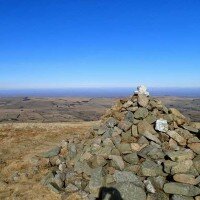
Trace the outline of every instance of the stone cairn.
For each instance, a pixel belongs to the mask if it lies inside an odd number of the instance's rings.
[[[161,101],[150,97],[145,86],[139,86],[132,97],[124,100],[119,100],[114,107],[107,111],[98,127],[94,127],[90,134],[89,138],[78,142],[72,139],[67,141],[63,141],[60,145],[49,151],[42,154],[42,156],[49,159],[52,167],[50,172],[42,179],[42,184],[47,186],[55,192],[67,195],[77,193],[81,199],[96,199],[99,195],[100,190],[104,187],[109,191],[113,188],[120,193],[120,198],[115,198],[111,192],[105,193],[103,199],[144,200],[200,200],[200,149],[199,130],[193,127],[188,119],[177,110],[173,108],[169,109],[163,105]]]

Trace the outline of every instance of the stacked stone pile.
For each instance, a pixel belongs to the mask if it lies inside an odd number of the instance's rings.
[[[101,123],[98,127],[94,127],[89,139],[79,142],[72,140],[62,142],[61,145],[42,155],[43,157],[48,158],[52,166],[51,171],[43,180],[43,184],[56,192],[70,194],[76,192],[83,199],[93,199],[97,198],[102,187],[115,188],[120,194],[122,199],[127,200],[166,200],[170,199],[175,200],[200,200],[200,149],[199,130],[191,126],[190,121],[177,110],[173,108],[169,109],[163,105],[161,101],[150,97],[144,86],[140,86],[133,96],[125,100],[121,100],[111,109],[106,114],[103,118]],[[110,192],[104,199],[109,199]]]

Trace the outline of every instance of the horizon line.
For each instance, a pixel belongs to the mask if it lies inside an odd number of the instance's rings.
[[[136,88],[139,86],[72,86],[68,87],[32,87],[22,88],[24,87],[16,88],[0,88],[0,90],[49,90],[72,89],[116,89],[125,88],[127,89]],[[178,89],[188,89],[186,88],[200,89],[200,86],[148,86],[147,89],[161,89],[159,88],[168,89],[166,88],[171,89],[175,88]]]

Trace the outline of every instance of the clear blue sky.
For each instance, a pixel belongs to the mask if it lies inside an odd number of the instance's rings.
[[[163,87],[167,86],[188,87],[200,87],[200,0],[144,0],[0,0],[0,88],[39,88],[86,87],[124,87],[135,86],[142,83],[150,86]]]

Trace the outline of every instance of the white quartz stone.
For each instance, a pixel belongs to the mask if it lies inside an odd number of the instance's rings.
[[[149,96],[149,92],[147,92],[147,87],[143,85],[137,87],[137,91],[135,91],[135,94],[146,94],[144,95]]]
[[[156,125],[155,129],[161,132],[167,132],[168,130],[168,125],[167,120],[161,119],[159,119],[156,121]]]
[[[151,182],[152,181],[146,180],[144,180],[144,183],[148,192],[152,193],[156,193],[156,191],[154,187]]]

